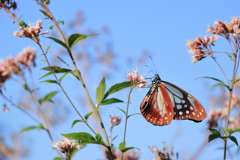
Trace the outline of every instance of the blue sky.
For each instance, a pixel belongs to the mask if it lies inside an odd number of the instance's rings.
[[[126,81],[126,73],[128,69],[139,67],[140,73],[148,73],[150,68],[142,66],[135,66],[135,63],[126,65],[126,57],[138,58],[142,51],[146,50],[150,52],[161,79],[172,83],[184,89],[196,97],[203,105],[208,113],[209,110],[209,95],[217,93],[209,90],[204,84],[205,80],[195,80],[196,78],[204,76],[210,76],[223,79],[221,72],[209,57],[196,64],[191,64],[191,55],[187,52],[188,48],[184,45],[188,39],[195,39],[195,37],[209,35],[206,31],[208,25],[213,25],[214,21],[219,20],[224,21],[230,21],[231,17],[240,15],[239,8],[240,2],[236,0],[227,1],[221,0],[209,0],[193,1],[188,0],[180,1],[175,1],[171,0],[167,1],[160,0],[144,1],[138,1],[134,0],[128,1],[99,0],[81,1],[67,1],[60,0],[51,2],[50,9],[57,19],[65,21],[65,24],[72,20],[78,10],[82,10],[84,18],[86,21],[83,26],[83,30],[89,27],[100,32],[102,26],[109,27],[110,33],[107,38],[112,44],[114,50],[117,54],[118,62],[120,69],[117,73],[113,73],[113,78],[107,81],[107,87],[122,81]],[[150,159],[154,156],[147,147],[155,145],[162,149],[162,142],[165,141],[170,146],[174,146],[176,151],[180,153],[180,159],[187,159],[195,153],[203,142],[207,125],[207,119],[200,123],[195,123],[191,121],[173,121],[170,125],[162,127],[154,126],[149,123],[140,115],[129,119],[127,141],[127,145],[137,147],[141,149],[142,153],[140,160]],[[24,39],[13,36],[13,31],[17,29],[17,25],[12,23],[10,19],[1,14],[1,47],[0,58],[3,59],[10,55],[15,56],[24,48],[30,46],[37,48],[37,46],[28,39]],[[33,149],[30,155],[26,160],[30,160],[50,159],[54,157],[55,152],[51,149],[51,145],[45,132],[41,131],[32,131],[24,134],[31,140],[25,143],[31,145]],[[0,111],[0,122],[5,136],[12,130],[19,131],[23,127],[35,124],[25,117],[12,107],[9,115]],[[18,15],[23,14],[24,21],[29,22],[35,22],[39,19],[43,19],[43,15],[38,11],[38,7],[34,1],[20,1],[17,9]],[[54,129],[54,139],[58,141],[61,137],[60,133],[80,132],[87,131],[85,126],[81,125],[71,130],[70,127],[72,121],[78,118],[76,114],[72,111],[69,116],[69,119],[62,125]],[[217,140],[210,144],[201,154],[198,159],[203,159],[216,160],[222,158],[222,151],[215,149],[223,146],[223,142]],[[98,146],[90,145],[78,152],[75,159],[94,160],[98,160],[103,159]],[[148,89],[141,91],[135,90],[132,94],[130,113],[139,113],[139,106]],[[103,118],[108,128],[108,115],[113,113],[117,114],[121,114],[114,106],[104,106]],[[115,144],[119,144],[122,140],[123,124],[119,124],[114,131],[114,135],[119,134]],[[229,49],[225,41],[220,39],[216,44],[216,50],[228,51]],[[224,69],[228,70],[232,68],[223,54],[218,57],[219,62],[223,64]],[[94,77],[94,84],[88,84],[91,94],[95,95],[94,91],[102,77]],[[39,86],[46,93],[51,91],[60,89],[47,84],[40,84]],[[34,73],[37,78],[44,74],[40,69],[44,66],[42,62],[37,61],[38,65]],[[46,39],[42,38],[42,41],[46,44],[51,45],[52,49],[56,51],[59,46]],[[78,90],[68,90],[75,99],[82,90],[80,85]],[[123,93],[113,95],[126,101],[127,90]],[[44,31],[51,25],[50,21],[43,20]],[[147,60],[146,65],[153,66],[151,61]],[[118,107],[125,108],[125,104],[119,104]],[[9,87],[8,90],[14,92],[14,88]],[[97,75],[99,71],[96,67],[95,71]],[[206,81],[210,84],[215,84],[210,81]],[[229,76],[232,72],[226,72]],[[38,60],[44,58],[39,56]],[[67,82],[64,87],[68,87]],[[0,102],[4,103],[2,98]],[[19,97],[16,93],[15,97]],[[101,34],[98,36],[105,36]]]

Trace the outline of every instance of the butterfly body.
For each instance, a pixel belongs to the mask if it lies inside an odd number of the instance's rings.
[[[206,114],[205,110],[199,101],[190,94],[182,89],[168,82],[164,81],[161,80],[158,74],[156,74],[152,81],[152,85],[150,89],[142,102],[140,106],[140,110],[142,114],[148,122],[152,123],[154,125],[159,125],[161,126],[170,124],[173,119],[180,120],[188,119],[197,122],[199,122],[206,118]]]

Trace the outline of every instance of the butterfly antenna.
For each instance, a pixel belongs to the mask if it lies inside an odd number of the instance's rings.
[[[158,70],[157,69],[151,56],[148,57],[151,59],[151,60],[155,69],[155,72],[156,70],[158,74]]]
[[[157,74],[153,72],[155,72],[150,66],[146,65],[144,65],[150,69],[150,70],[147,74],[150,72],[152,72],[153,74]]]

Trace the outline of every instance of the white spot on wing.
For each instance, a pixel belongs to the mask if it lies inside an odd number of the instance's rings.
[[[180,115],[182,115],[184,113],[180,111],[179,114]]]
[[[182,107],[182,105],[177,105],[177,109],[181,109]]]

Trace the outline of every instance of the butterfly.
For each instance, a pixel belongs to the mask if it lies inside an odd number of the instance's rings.
[[[140,110],[142,114],[146,120],[154,125],[162,126],[170,124],[173,119],[178,120],[182,120],[187,119],[191,120],[195,122],[200,122],[206,118],[206,112],[204,108],[198,100],[190,94],[177,86],[168,82],[161,80],[158,74],[156,74],[152,80],[152,84],[150,89],[140,105]]]

